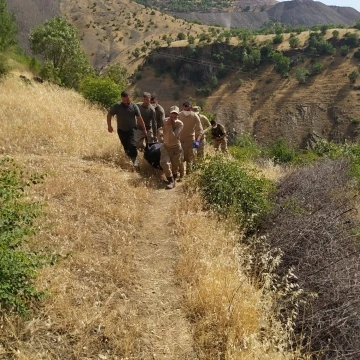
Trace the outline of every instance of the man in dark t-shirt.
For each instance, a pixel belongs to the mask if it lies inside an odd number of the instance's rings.
[[[138,107],[136,104],[132,103],[129,95],[125,90],[121,94],[121,101],[113,105],[109,110],[107,116],[108,131],[111,133],[114,131],[111,122],[112,117],[116,114],[117,126],[117,132],[121,143],[127,156],[131,158],[133,165],[138,169],[137,155],[137,151],[135,139],[135,132],[137,128],[142,130],[146,135],[146,128]]]

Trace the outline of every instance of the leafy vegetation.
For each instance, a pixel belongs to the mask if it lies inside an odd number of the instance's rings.
[[[26,199],[25,189],[31,185],[36,184],[43,179],[41,176],[35,175],[26,176],[22,169],[10,158],[2,158],[0,161],[0,311],[4,311],[14,310],[22,314],[26,314],[32,301],[39,300],[43,294],[34,288],[34,278],[36,275],[36,269],[42,265],[43,259],[38,255],[34,254],[22,247],[28,237],[35,234],[36,230],[35,221],[40,213],[41,207],[39,203],[32,202]]]
[[[271,182],[261,177],[257,174],[245,168],[238,161],[226,161],[221,155],[208,160],[201,165],[201,171],[199,177],[199,185],[204,199],[211,209],[216,210],[223,215],[232,214],[242,226],[250,230],[254,228],[258,220],[270,207],[268,195],[271,190],[272,186]]]
[[[4,51],[13,45],[17,44],[17,39],[18,29],[15,22],[15,16],[8,11],[7,7],[6,0],[0,0],[0,51]]]
[[[116,84],[112,79],[106,77],[104,78],[90,76],[82,80],[80,84],[79,89],[80,93],[88,100],[93,103],[98,104],[104,107],[108,108],[119,100],[120,94],[123,89],[120,85]]]
[[[46,21],[43,25],[37,26],[29,35],[30,47],[33,53],[41,56],[45,60],[44,69],[42,76],[46,79],[57,82],[67,87],[78,89],[80,81],[86,76],[92,73],[93,70],[89,63],[84,52],[81,50],[80,41],[78,37],[76,28],[72,26],[62,17],[56,17]]]

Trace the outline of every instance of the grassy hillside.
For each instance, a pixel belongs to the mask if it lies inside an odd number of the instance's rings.
[[[0,354],[2,359],[84,359],[148,358],[154,354],[163,354],[164,359],[194,358],[195,354],[202,359],[218,358],[219,354],[232,358],[299,359],[299,355],[285,351],[290,335],[274,320],[272,311],[273,296],[264,289],[255,286],[245,274],[239,256],[244,250],[239,245],[237,231],[231,231],[204,211],[198,197],[186,198],[180,186],[170,194],[164,190],[160,174],[153,172],[143,161],[141,174],[133,173],[115,135],[107,133],[104,112],[90,106],[76,93],[46,84],[25,84],[14,74],[1,83],[2,97],[0,112],[3,123],[0,131],[1,157],[11,157],[28,170],[46,174],[45,181],[31,188],[28,197],[46,203],[45,214],[38,220],[39,234],[31,239],[26,248],[35,252],[41,249],[56,259],[55,263],[42,269],[37,279],[37,287],[47,293],[46,299],[34,309],[30,320],[20,319],[14,314],[3,315]]]

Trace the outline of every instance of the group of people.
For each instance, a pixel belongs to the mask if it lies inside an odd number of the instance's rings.
[[[200,114],[201,108],[193,105],[188,101],[184,101],[182,111],[176,106],[170,106],[168,118],[163,108],[158,102],[157,96],[147,92],[143,92],[143,101],[136,104],[132,102],[128,92],[123,91],[119,102],[110,107],[107,116],[107,126],[110,133],[114,131],[111,121],[113,116],[116,116],[118,136],[126,154],[131,160],[135,168],[139,169],[138,158],[138,151],[144,151],[147,144],[160,143],[160,165],[167,179],[166,189],[171,189],[175,187],[176,181],[182,181],[184,175],[191,172],[195,159],[203,159],[206,143],[206,133],[210,130],[215,149],[227,153],[227,134],[223,125],[219,124],[215,120],[209,121],[205,115]]]

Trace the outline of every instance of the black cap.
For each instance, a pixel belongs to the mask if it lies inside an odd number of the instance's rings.
[[[183,104],[184,107],[188,107],[192,105],[191,104],[189,101],[185,101]]]

